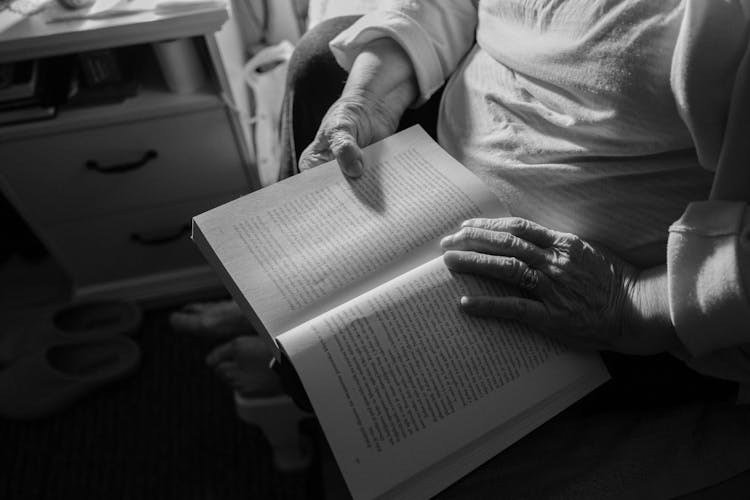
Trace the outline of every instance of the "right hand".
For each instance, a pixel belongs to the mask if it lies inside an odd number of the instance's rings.
[[[373,92],[359,90],[346,93],[331,106],[324,117],[313,141],[302,153],[299,162],[299,171],[304,171],[332,160],[336,159],[343,173],[350,177],[358,177],[363,173],[362,148],[380,140],[396,132],[402,113],[403,105],[399,103],[390,103],[388,96],[384,98],[376,96]]]

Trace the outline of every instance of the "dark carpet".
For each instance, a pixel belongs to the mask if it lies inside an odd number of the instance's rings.
[[[35,422],[19,422],[0,419],[0,500],[68,499],[159,500],[307,499],[321,497],[320,474],[314,468],[294,474],[282,474],[274,470],[268,445],[258,429],[242,422],[235,415],[230,391],[204,366],[204,357],[213,342],[174,333],[167,324],[167,311],[155,311],[146,315],[143,329],[136,339],[142,350],[142,365],[137,373],[126,380],[104,387],[58,416]]]

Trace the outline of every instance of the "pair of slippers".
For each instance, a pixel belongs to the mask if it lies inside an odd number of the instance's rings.
[[[59,307],[48,307],[28,315],[14,326],[0,324],[0,416],[18,419],[30,419],[50,416],[66,409],[85,395],[109,383],[122,379],[135,371],[140,363],[140,349],[130,336],[139,331],[142,321],[141,309],[135,303],[118,301],[87,301]]]

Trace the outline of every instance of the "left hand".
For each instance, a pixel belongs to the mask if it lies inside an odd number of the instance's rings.
[[[458,232],[443,239],[444,260],[449,270],[501,280],[524,291],[526,296],[466,296],[461,298],[462,309],[472,315],[514,319],[529,325],[538,331],[576,347],[585,349],[612,350],[633,354],[654,354],[671,348],[676,338],[671,328],[652,328],[639,310],[640,298],[639,270],[603,247],[593,245],[572,234],[554,231],[522,218],[501,218],[497,219],[472,219],[464,222]]]

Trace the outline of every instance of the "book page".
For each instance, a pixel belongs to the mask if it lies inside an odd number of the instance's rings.
[[[420,497],[433,495],[588,392],[608,378],[596,355],[584,356],[515,322],[471,317],[459,310],[458,298],[465,294],[508,294],[508,289],[494,281],[449,272],[440,257],[277,338],[299,374],[353,496],[357,499],[375,498],[384,495],[398,497],[401,490]],[[505,425],[505,432],[488,441],[487,437]],[[572,386],[581,386],[569,397],[560,397]],[[452,471],[453,477],[429,472]],[[481,447],[486,440],[492,447]]]
[[[225,283],[247,310],[251,309],[268,332],[274,336],[403,273],[440,254],[439,241],[441,237],[456,230],[464,219],[476,217],[500,217],[508,214],[505,208],[480,180],[449,156],[419,127],[413,127],[364,149],[364,175],[357,179],[347,179],[334,161],[316,168],[202,214],[194,219],[194,237],[215,268],[222,268]]]

